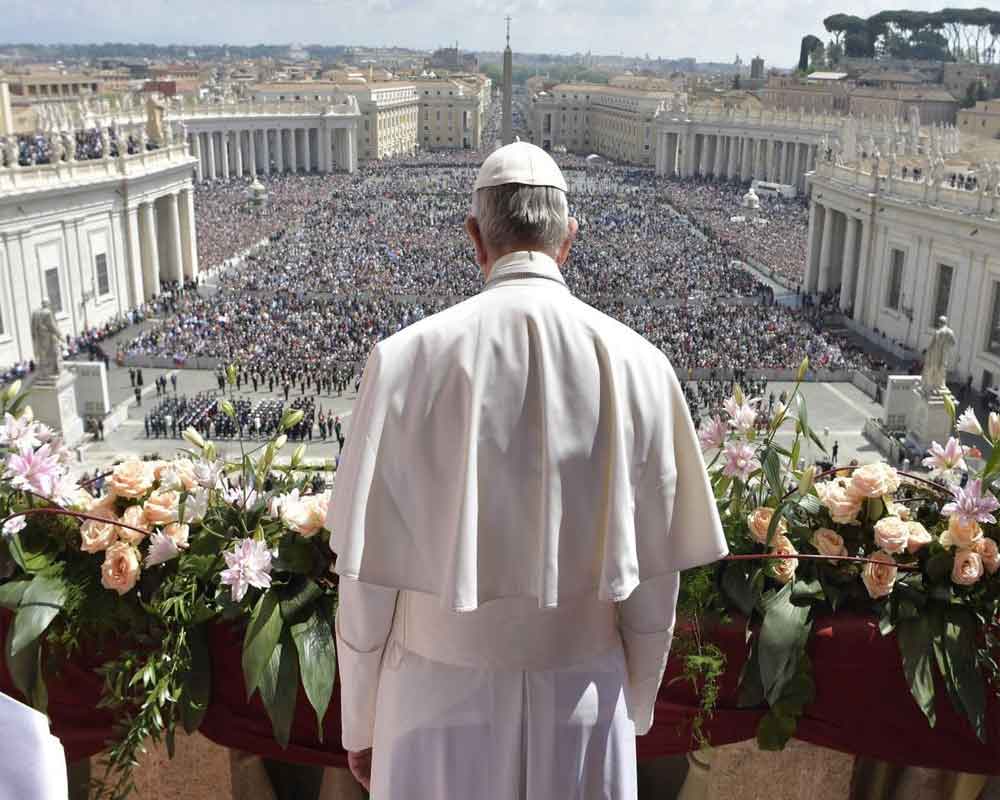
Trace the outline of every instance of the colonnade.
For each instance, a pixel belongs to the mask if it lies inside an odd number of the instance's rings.
[[[804,289],[808,293],[823,293],[839,289],[839,308],[844,311],[863,308],[872,226],[869,216],[846,212],[824,204],[814,197],[810,206],[809,229],[809,250]],[[867,204],[857,210],[863,214]]]
[[[190,152],[197,160],[195,168],[198,181],[247,177],[252,178],[260,174],[311,172],[328,173],[338,171],[354,172],[357,164],[357,148],[355,126],[301,125],[282,123],[277,125],[257,124],[251,127],[242,127],[236,119],[231,124],[204,129],[189,125]]]
[[[129,303],[134,307],[160,293],[162,282],[182,283],[195,278],[198,274],[193,189],[183,188],[176,191],[128,205],[123,212],[123,228],[128,268]]]
[[[795,186],[800,192],[805,190],[805,175],[814,168],[818,157],[819,145],[810,141],[782,138],[772,132],[764,136],[743,132],[699,132],[695,130],[673,131],[661,129],[658,133],[656,160],[657,174],[685,178],[698,176],[746,182],[755,179]]]

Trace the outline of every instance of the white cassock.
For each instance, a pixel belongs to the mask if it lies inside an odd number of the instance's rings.
[[[51,734],[46,716],[0,692],[0,739],[3,756],[0,760],[0,800],[66,800],[68,793],[67,772],[64,751],[59,739]]]
[[[380,342],[368,360],[327,519],[341,582],[337,622],[344,746],[351,751],[373,747],[373,800],[553,800],[557,798],[627,800],[636,796],[635,735],[648,731],[672,636],[679,570],[715,561],[728,552],[683,392],[665,356],[636,333],[571,296],[553,259],[539,252],[518,252],[496,261],[484,292]]]

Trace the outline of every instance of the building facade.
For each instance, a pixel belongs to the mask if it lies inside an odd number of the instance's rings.
[[[951,188],[947,171],[936,180],[918,182],[887,173],[884,162],[877,176],[872,174],[871,163],[848,165],[822,160],[809,177],[811,191],[809,257],[806,274],[806,291],[839,293],[839,306],[862,328],[902,344],[918,356],[927,346],[939,316],[947,316],[959,342],[953,351],[952,379],[960,382],[971,376],[979,387],[997,386],[1000,374],[1000,196],[983,181],[979,192]]]
[[[417,89],[412,82],[338,83],[322,81],[276,82],[255,85],[248,88],[249,99],[255,103],[285,103],[292,102],[341,103],[346,94],[356,100],[361,116],[358,132],[357,157],[362,160],[381,159],[415,152],[417,147],[419,108]]]
[[[655,160],[655,141],[654,118],[661,105],[679,96],[675,91],[652,91],[592,84],[567,83],[557,85],[532,97],[530,106],[529,121],[533,142],[544,149],[564,148],[571,152],[600,155],[628,163],[652,165]]]
[[[960,110],[957,115],[957,126],[962,132],[992,139],[1000,138],[1000,99],[985,101],[979,101],[974,108]]]
[[[192,175],[194,162],[183,142],[131,156],[0,169],[0,364],[24,363],[34,357],[30,327],[30,314],[48,299],[63,335],[72,335],[124,313],[160,293],[163,283],[190,280],[198,275]]]
[[[488,79],[473,79],[469,81],[454,79],[432,80],[418,80],[414,82],[419,101],[418,126],[420,147],[425,150],[450,149],[480,149],[490,100],[490,83]]]

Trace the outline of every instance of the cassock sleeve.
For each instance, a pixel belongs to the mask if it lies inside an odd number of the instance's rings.
[[[339,599],[336,621],[337,654],[341,682],[342,744],[347,751],[359,751],[372,747],[377,690],[383,654],[392,626],[398,591],[342,577],[339,584]]]
[[[637,735],[645,735],[652,725],[655,703],[666,665],[674,630],[675,612],[680,580],[679,573],[674,572],[644,581],[631,594],[628,598],[617,605],[620,631],[625,653],[628,678],[627,699],[630,719],[634,722]]]

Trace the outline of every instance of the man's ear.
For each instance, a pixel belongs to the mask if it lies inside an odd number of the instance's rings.
[[[579,227],[576,219],[572,217],[568,218],[567,235],[560,247],[556,255],[556,262],[560,267],[567,261],[574,241],[578,232]]]
[[[487,254],[480,229],[479,228],[477,218],[469,216],[465,222],[465,229],[473,243],[476,253],[476,258],[477,264],[484,269],[488,261]]]

